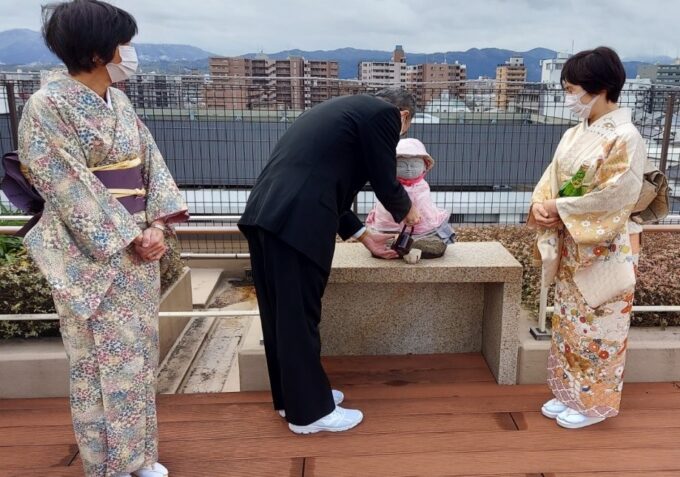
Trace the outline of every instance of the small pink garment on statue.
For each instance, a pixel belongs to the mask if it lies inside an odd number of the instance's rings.
[[[421,158],[425,164],[425,172],[421,175],[412,179],[397,177],[409,196],[413,205],[417,208],[421,216],[421,222],[414,227],[414,235],[419,236],[434,232],[443,224],[448,221],[450,215],[448,211],[437,208],[432,200],[429,185],[425,179],[425,175],[434,165],[434,161],[428,153],[421,141],[411,138],[400,140],[396,151],[397,157],[406,158]],[[377,202],[366,219],[366,225],[375,230],[383,232],[400,232],[403,226],[403,222],[399,224],[395,222],[392,216],[381,203]]]
[[[442,224],[448,220],[450,214],[445,210],[437,208],[433,202],[431,197],[429,183],[422,177],[419,181],[412,185],[403,185],[413,204],[415,205],[421,216],[421,222],[414,227],[414,235],[423,235],[436,231]],[[403,222],[399,224],[395,222],[391,214],[390,214],[379,201],[367,216],[366,224],[377,231],[388,232],[397,232],[401,230],[403,226]]]

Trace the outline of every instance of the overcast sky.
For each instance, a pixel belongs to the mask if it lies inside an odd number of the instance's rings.
[[[522,51],[537,47],[571,52],[573,42],[576,51],[604,44],[614,47],[623,57],[663,55],[676,57],[680,51],[680,1],[676,0],[323,0],[113,0],[112,3],[131,12],[137,19],[140,29],[137,42],[191,44],[217,54],[235,55],[262,50],[268,53],[295,48],[310,50],[346,47],[391,50],[395,44],[403,44],[405,52],[426,53],[493,47]],[[15,28],[39,29],[41,0],[0,0],[0,31]]]

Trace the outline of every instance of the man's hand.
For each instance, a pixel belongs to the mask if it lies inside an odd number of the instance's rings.
[[[421,217],[418,210],[416,208],[413,204],[410,210],[404,219],[405,224],[410,226],[418,224],[421,220]]]
[[[374,256],[385,259],[392,259],[400,257],[397,252],[387,247],[387,241],[396,237],[395,235],[387,234],[365,232],[363,236],[359,238],[361,242]]]
[[[167,250],[167,247],[164,242],[164,235],[162,231],[154,227],[149,227],[140,235],[134,240],[135,252],[145,261],[155,261],[160,260]]]
[[[537,225],[544,228],[555,228],[559,226],[561,222],[561,219],[557,211],[556,205],[556,201],[554,199],[541,203],[535,203],[532,208],[532,212],[533,218]]]

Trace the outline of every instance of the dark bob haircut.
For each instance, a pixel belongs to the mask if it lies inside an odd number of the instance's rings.
[[[95,0],[75,0],[66,2],[51,4],[43,7],[43,37],[48,48],[64,63],[71,74],[75,74],[92,71],[98,64],[95,60],[99,60],[105,64],[111,62],[119,45],[130,42],[137,33],[137,25],[134,17],[125,11],[107,3]]]
[[[607,101],[617,102],[626,79],[626,73],[623,65],[618,55],[613,49],[606,47],[599,47],[595,49],[582,51],[569,58],[564,65],[561,74],[561,82],[563,87],[566,82],[580,86],[589,94],[598,94],[605,90]]]

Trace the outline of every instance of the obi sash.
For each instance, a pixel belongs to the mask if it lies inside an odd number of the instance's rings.
[[[89,169],[131,215],[146,210],[146,191],[144,187],[142,172],[142,162],[140,158],[130,160],[110,165],[102,166]],[[21,165],[16,152],[4,154],[2,159],[5,175],[0,186],[10,202],[20,210],[33,216],[15,235],[22,237],[38,222],[44,209],[45,201],[31,184],[27,176],[25,168]]]

